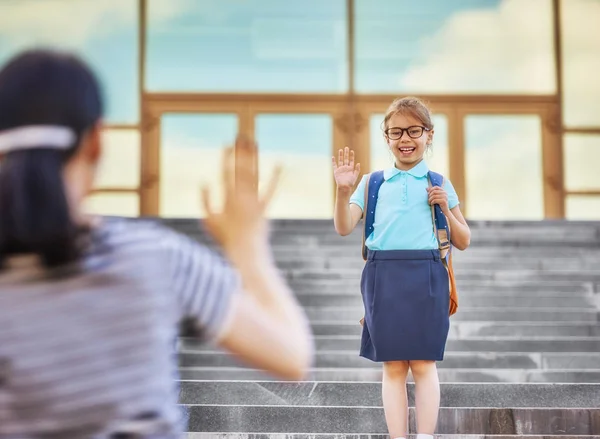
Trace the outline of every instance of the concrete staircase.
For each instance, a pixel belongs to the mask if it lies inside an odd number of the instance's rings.
[[[471,249],[453,254],[459,290],[459,313],[452,317],[446,359],[438,365],[442,384],[442,405],[437,432],[444,437],[579,437],[600,437],[600,284],[600,223],[547,222],[471,222],[473,235]],[[358,356],[362,311],[359,282],[363,262],[360,256],[360,230],[343,239],[335,234],[331,221],[305,220],[278,221],[272,224],[272,238],[278,263],[311,319],[318,349],[315,367],[306,383],[280,382],[259,371],[253,370],[213,346],[205,346],[192,339],[182,338],[180,345],[181,403],[189,413],[189,438],[306,438],[387,437],[381,400],[381,367]],[[164,220],[169,226],[209,243],[194,220]],[[413,384],[409,385],[410,405],[414,407]],[[411,409],[411,432],[414,432],[414,414]]]

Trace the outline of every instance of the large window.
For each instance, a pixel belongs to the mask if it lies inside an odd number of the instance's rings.
[[[355,0],[355,64],[356,90],[362,93],[394,92],[413,93],[511,93],[548,94],[556,91],[552,29],[552,0],[420,0]]]
[[[600,135],[576,134],[566,134],[564,141],[564,161],[565,187],[568,193],[566,201],[566,216],[570,219],[595,219],[600,218],[600,181],[598,177],[598,163],[600,163]]]
[[[283,169],[280,185],[269,209],[268,216],[274,218],[331,218],[333,210],[333,187],[331,162],[333,133],[333,120],[328,114],[261,114],[255,118],[255,130],[260,152],[259,165],[259,185],[261,189],[268,181],[276,164],[282,165]]]
[[[236,114],[169,114],[162,117],[161,128],[160,172],[160,215],[164,217],[184,217],[193,218],[204,215],[200,188],[208,184],[213,208],[221,210],[223,199],[223,187],[221,175],[223,154],[223,149],[234,144],[238,123]]]
[[[541,119],[535,115],[472,115],[465,118],[465,131],[466,137],[465,154],[467,195],[465,205],[470,218],[495,220],[506,219],[515,219],[538,220],[544,217],[542,166]]]
[[[600,34],[598,27],[600,16],[600,2],[596,0],[561,0],[561,12],[564,81],[563,94],[563,104],[564,122],[567,127],[600,127],[600,82],[597,75],[600,70]]]
[[[169,0],[170,7],[165,7],[166,0],[148,0],[147,77],[147,88],[152,91],[254,92],[322,92],[335,93],[347,91],[348,83],[347,63],[346,0],[306,0],[299,2],[272,0],[207,0],[201,1]]]
[[[434,104],[436,132],[432,152],[425,157],[430,167],[452,179],[467,217],[477,219],[600,218],[600,187],[594,179],[600,135],[600,83],[593,74],[599,70],[600,34],[596,30],[600,7],[599,0],[312,0],[301,2],[261,0],[0,0],[0,65],[24,48],[49,46],[74,51],[92,66],[101,82],[106,101],[104,157],[88,208],[99,213],[132,215],[195,216],[199,215],[199,187],[204,178],[217,178],[220,150],[238,131],[258,138],[260,186],[274,163],[283,162],[286,172],[269,216],[323,218],[332,216],[334,187],[328,163],[333,150],[351,144],[368,171],[392,165],[380,131],[381,113],[396,96],[417,95]],[[518,198],[508,186],[520,188]],[[218,192],[213,196],[217,205],[222,199]]]
[[[564,78],[562,99],[563,107],[563,122],[567,130],[563,140],[565,186],[566,194],[566,218],[577,220],[597,220],[600,216],[600,183],[598,179],[597,163],[600,159],[600,83],[596,78],[596,73],[600,68],[600,34],[597,29],[597,24],[600,13],[600,2],[593,0],[560,0],[563,58],[562,69]]]
[[[107,129],[103,131],[103,157],[98,170],[97,178],[95,184],[97,188],[104,188],[108,189],[112,188],[131,189],[135,190],[139,186],[140,178],[141,153],[140,142],[140,135],[138,130],[130,129]]]
[[[567,191],[577,191],[596,190],[600,191],[600,180],[598,170],[598,164],[600,164],[600,135],[572,134],[566,134],[564,140],[565,187]]]
[[[138,40],[137,36],[138,14],[137,2],[132,0],[113,1],[61,0],[21,0],[17,1],[0,1],[0,65],[20,51],[27,48],[48,46],[74,51],[90,63],[103,85],[107,108],[105,122],[119,124],[133,124],[139,121],[138,70]]]

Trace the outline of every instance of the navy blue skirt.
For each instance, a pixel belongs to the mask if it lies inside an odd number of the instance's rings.
[[[362,273],[361,290],[365,312],[360,352],[360,356],[378,362],[416,360],[428,360],[439,361],[443,360],[449,328],[449,280],[447,271],[440,258],[439,250],[408,250],[374,251],[368,250],[368,259]]]

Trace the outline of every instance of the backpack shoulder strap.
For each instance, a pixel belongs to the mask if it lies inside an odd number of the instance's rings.
[[[443,213],[440,206],[436,204],[431,206],[432,220],[435,234],[437,239],[440,252],[442,258],[445,259],[451,247],[450,240],[450,228],[446,217]],[[445,180],[442,175],[429,170],[428,174],[429,186],[431,187],[436,186],[443,187]]]
[[[443,187],[443,186],[445,182],[444,176],[440,174],[433,171],[428,171],[428,175],[430,184],[432,186],[438,186]]]
[[[364,194],[365,199],[363,209],[363,218],[364,224],[362,246],[362,255],[365,262],[367,259],[367,249],[365,244],[366,240],[373,231],[373,227],[375,215],[375,210],[377,202],[377,197],[379,189],[384,180],[384,173],[380,170],[369,174],[366,183]]]

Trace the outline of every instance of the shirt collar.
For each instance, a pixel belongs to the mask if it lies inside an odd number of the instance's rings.
[[[425,161],[421,160],[420,162],[408,171],[402,171],[396,168],[395,166],[384,170],[384,179],[388,180],[392,178],[396,175],[402,172],[405,172],[409,174],[414,177],[419,178],[425,177],[429,171],[429,169]]]

